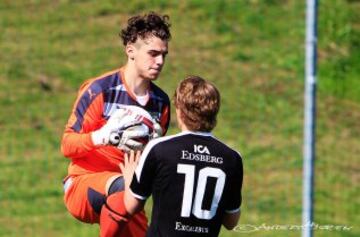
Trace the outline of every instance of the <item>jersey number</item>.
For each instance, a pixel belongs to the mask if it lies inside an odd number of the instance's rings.
[[[200,219],[204,219],[208,220],[212,218],[216,213],[217,207],[222,195],[225,183],[226,175],[222,170],[217,168],[207,167],[200,169],[197,181],[198,180],[195,192],[194,205],[192,196],[193,197],[195,174],[195,165],[182,164],[178,164],[177,169],[177,173],[185,174],[185,179],[183,197],[181,215],[183,217],[190,217],[192,211],[193,215]],[[206,210],[202,209],[202,205],[206,186],[208,177],[212,177],[216,178],[215,190],[212,198],[210,210]]]

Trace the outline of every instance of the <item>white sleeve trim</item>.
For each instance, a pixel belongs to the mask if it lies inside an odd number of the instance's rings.
[[[241,212],[240,207],[239,208],[231,210],[225,210],[226,213],[231,214],[239,212]]]
[[[142,200],[146,200],[148,197],[143,196],[136,194],[130,189],[129,189],[131,194],[136,198]]]

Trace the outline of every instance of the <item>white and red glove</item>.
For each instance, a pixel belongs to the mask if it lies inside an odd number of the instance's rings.
[[[94,145],[113,145],[125,151],[136,150],[142,150],[149,140],[158,137],[162,135],[162,131],[161,127],[151,116],[147,111],[139,107],[135,106],[125,106],[119,108],[112,114],[107,122],[103,127],[98,130],[93,132],[91,135]]]

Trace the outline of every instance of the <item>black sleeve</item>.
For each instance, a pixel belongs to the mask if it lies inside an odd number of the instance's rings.
[[[155,168],[156,163],[153,148],[150,144],[146,147],[141,156],[137,167],[134,174],[132,181],[130,185],[130,189],[134,196],[138,199],[144,200],[148,198],[151,194],[152,190],[152,185],[155,173],[156,167]]]
[[[233,213],[239,211],[240,209],[241,204],[242,200],[242,196],[241,192],[243,179],[243,168],[242,161],[241,157],[238,157],[236,166],[234,167],[235,169],[229,180],[230,184],[229,183],[230,187],[229,192],[230,193],[229,198],[227,204],[226,202],[225,211],[228,213]]]

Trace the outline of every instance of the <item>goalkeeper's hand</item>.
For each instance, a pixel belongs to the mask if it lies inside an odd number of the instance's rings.
[[[113,113],[107,122],[103,127],[96,131],[92,132],[91,137],[94,145],[117,145],[118,148],[127,150],[128,146],[131,150],[134,146],[136,148],[140,146],[138,141],[132,140],[136,137],[141,137],[149,134],[144,134],[144,131],[125,131],[130,127],[132,127],[140,124],[139,121],[134,120],[128,116],[128,110],[125,108],[119,108]],[[114,138],[114,134],[116,134],[119,136],[118,140],[119,140],[118,144],[114,144],[114,142],[109,139]]]
[[[132,150],[138,151],[139,150],[143,150],[143,149],[149,138],[149,132],[148,128],[144,125],[140,123],[137,123],[123,129],[123,130],[116,132],[111,133],[110,135],[110,139],[109,143],[112,145],[117,146],[118,148],[127,152],[129,152]]]
[[[152,119],[152,130],[144,124],[140,123],[136,123],[124,128],[120,131],[111,133],[109,143],[127,152],[131,150],[139,151],[137,150],[143,150],[146,144],[152,139],[162,136],[162,129],[159,123],[158,123]]]

